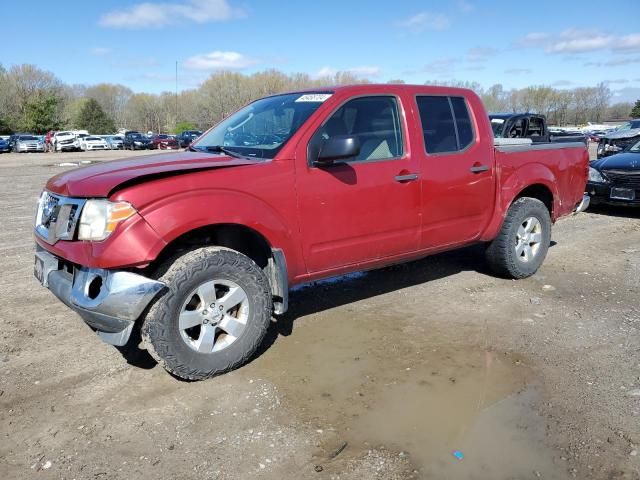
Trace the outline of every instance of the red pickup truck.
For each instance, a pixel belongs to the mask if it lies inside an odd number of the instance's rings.
[[[273,313],[286,312],[290,287],[326,277],[402,262],[475,243],[484,243],[489,264],[501,277],[522,278],[532,275],[543,262],[550,242],[552,223],[561,216],[586,209],[589,201],[584,195],[589,159],[584,143],[531,144],[529,140],[494,140],[489,119],[478,96],[466,89],[402,85],[357,85],[281,94],[259,99],[212,127],[184,152],[141,157],[96,164],[66,172],[50,179],[39,201],[35,227],[36,250],[35,273],[39,281],[76,312],[106,342],[120,346],[126,345],[134,328],[141,328],[142,343],[169,372],[187,379],[202,379],[236,368],[248,360],[263,339]]]

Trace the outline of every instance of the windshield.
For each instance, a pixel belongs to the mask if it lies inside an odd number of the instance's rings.
[[[206,151],[208,147],[221,146],[247,156],[259,158],[274,158],[288,140],[331,94],[326,92],[315,92],[278,95],[261,99],[245,107],[220,123],[197,141],[193,148]]]
[[[38,140],[35,136],[31,136],[25,135],[27,136],[22,136],[18,139],[21,140]]]
[[[101,141],[102,139],[98,137],[86,137],[85,140],[88,141]]]
[[[640,128],[640,120],[633,120],[622,125],[615,129],[617,131],[623,131],[633,129]]]
[[[495,138],[500,138],[502,137],[503,127],[505,120],[500,118],[492,118],[491,121],[492,130]]]

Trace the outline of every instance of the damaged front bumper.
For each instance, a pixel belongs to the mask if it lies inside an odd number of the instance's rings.
[[[38,246],[36,253],[34,272],[39,281],[50,290],[59,299],[78,314],[93,329],[103,341],[116,346],[124,346],[128,341],[135,322],[159,292],[165,287],[164,283],[131,272],[73,266]]]

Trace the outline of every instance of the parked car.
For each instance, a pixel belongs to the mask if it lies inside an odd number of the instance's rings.
[[[607,156],[591,162],[589,170],[589,179],[587,185],[587,190],[593,204],[604,204],[640,207],[640,138],[635,143],[628,147],[623,152]]]
[[[128,131],[124,137],[123,144],[123,148],[132,150],[143,149],[147,149],[151,148],[151,141],[144,135],[136,131]]]
[[[36,252],[35,273],[40,282],[82,317],[106,343],[126,345],[137,321],[141,329],[142,343],[164,368],[184,379],[203,379],[235,368],[246,362],[260,344],[275,313],[286,312],[291,286],[353,271],[371,269],[477,243],[485,244],[488,263],[501,277],[522,278],[533,275],[542,264],[550,244],[552,223],[562,216],[585,209],[590,199],[584,194],[588,171],[588,153],[584,143],[534,144],[528,139],[493,139],[490,122],[479,97],[470,90],[444,87],[370,84],[274,95],[255,101],[222,121],[182,152],[98,164],[59,174],[48,182],[39,202],[35,225]],[[61,211],[68,214],[64,226],[55,224]]]
[[[178,141],[173,137],[169,135],[162,134],[158,134],[151,138],[151,149],[179,149]]]
[[[56,132],[53,136],[53,150],[57,152],[70,151],[80,151],[80,144],[78,139],[75,133],[71,131],[62,131],[60,132]]]
[[[0,153],[7,153],[11,151],[8,139],[6,141],[4,138],[0,138]]]
[[[114,135],[110,136],[107,136],[105,139],[110,149],[115,150],[119,149],[123,149],[123,143],[124,137],[119,135]]]
[[[17,153],[40,152],[44,152],[44,142],[36,136],[32,135],[20,135],[15,139],[15,143],[13,149]]]
[[[181,148],[186,148],[196,139],[203,133],[199,131],[193,131],[184,131],[177,135],[176,139],[178,143]]]
[[[530,138],[534,143],[545,142],[573,142],[578,141],[586,143],[586,138],[584,134],[578,131],[572,132],[557,129],[551,130],[547,127],[546,116],[528,113],[494,113],[489,115],[491,123],[493,134],[495,138]]]
[[[87,136],[80,139],[79,142],[80,149],[83,151],[96,150],[108,150],[109,146],[106,141],[102,138],[97,136]]]
[[[10,151],[15,152],[15,146],[17,139],[21,136],[27,135],[31,135],[27,133],[13,133],[15,134],[9,136],[8,140],[7,140],[9,145]]]
[[[634,119],[607,133],[600,138],[597,150],[597,157],[601,158],[618,153],[623,151],[640,140],[640,119]]]

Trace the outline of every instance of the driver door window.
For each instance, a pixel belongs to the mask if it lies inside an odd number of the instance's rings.
[[[359,155],[347,161],[368,161],[398,158],[402,157],[403,151],[403,141],[398,106],[395,97],[376,96],[374,97],[364,97],[353,99],[342,106],[323,124],[310,141],[309,148],[309,158],[317,158],[317,154],[320,150],[324,141],[335,136],[352,136],[358,138],[360,146]]]

